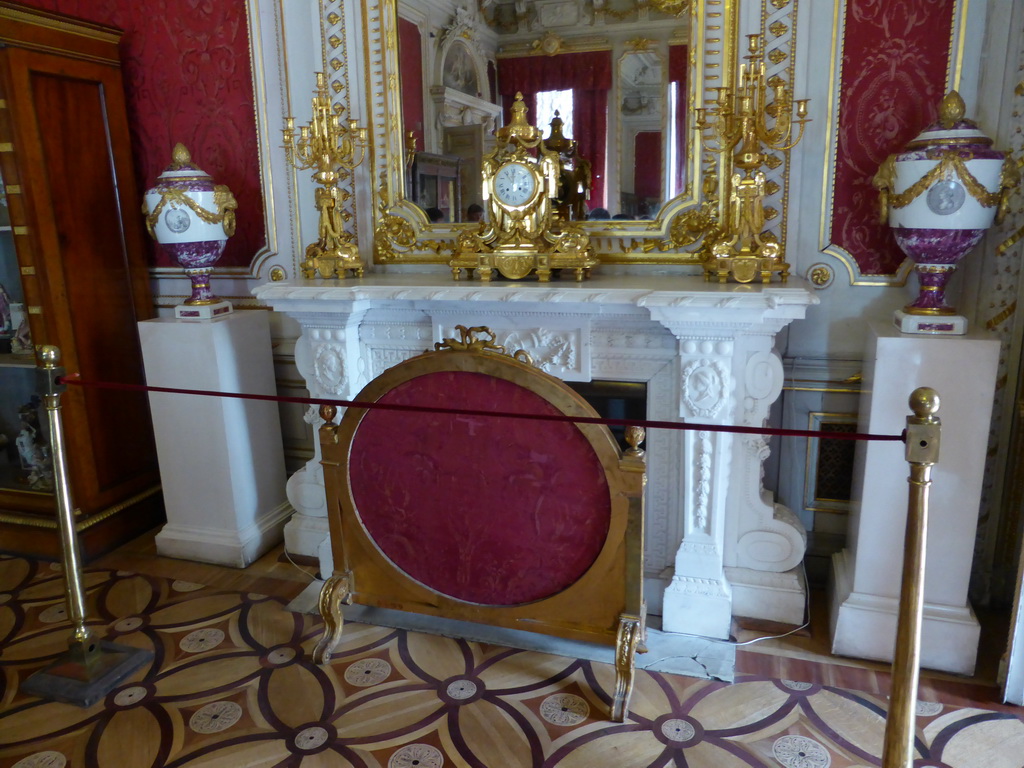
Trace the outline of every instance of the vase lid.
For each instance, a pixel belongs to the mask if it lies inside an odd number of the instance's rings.
[[[209,180],[212,184],[212,177],[193,163],[189,150],[180,142],[175,145],[172,154],[172,162],[157,178],[158,183],[185,179],[190,180]]]
[[[935,147],[990,147],[993,142],[991,138],[985,135],[974,121],[965,117],[966,105],[956,90],[949,92],[939,104],[939,117],[906,145],[905,149],[909,151]]]

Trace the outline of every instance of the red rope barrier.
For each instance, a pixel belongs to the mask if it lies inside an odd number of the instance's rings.
[[[355,401],[336,399],[266,395],[198,390],[109,382],[95,382],[82,380],[79,373],[58,377],[58,383],[88,388],[207,396],[289,403],[390,410],[395,411],[436,413],[454,415],[491,417],[592,424],[603,424],[609,426],[634,426],[657,429],[686,430],[791,437],[811,437],[844,440],[889,441],[905,441],[905,434],[889,435],[764,428],[650,420],[620,419],[520,413]]]

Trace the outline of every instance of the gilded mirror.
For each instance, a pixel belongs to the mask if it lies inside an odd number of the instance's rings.
[[[659,12],[650,0],[413,0],[370,0],[370,16],[379,20],[379,27],[367,29],[376,188],[375,262],[380,263],[446,263],[458,233],[474,217],[481,188],[479,158],[489,149],[514,91],[559,91],[571,55],[593,69],[587,54],[607,65],[606,79],[591,90],[606,89],[604,103],[595,107],[573,90],[575,102],[553,104],[566,117],[603,111],[603,120],[576,122],[565,134],[581,144],[596,168],[584,226],[604,263],[697,263],[700,240],[714,225],[717,203],[707,182],[717,172],[696,141],[690,116],[694,104],[704,104],[709,88],[723,84],[721,75],[735,59],[735,0],[671,0],[674,8]],[[545,118],[540,96],[532,101],[530,121],[550,135],[551,105]]]

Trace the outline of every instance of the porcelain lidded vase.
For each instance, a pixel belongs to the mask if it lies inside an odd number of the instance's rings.
[[[965,118],[965,104],[956,91],[951,91],[941,102],[938,120],[927,127],[898,154],[889,156],[874,178],[874,185],[880,191],[881,219],[892,227],[898,245],[915,264],[920,290],[915,300],[894,314],[894,323],[905,333],[938,334],[965,334],[968,320],[946,303],[945,294],[948,282],[959,262],[981,239],[994,220],[1000,221],[1008,208],[1008,194],[1020,180],[1016,165],[1006,154],[994,148],[992,140],[981,131],[975,122]]]
[[[175,317],[187,319],[208,319],[230,313],[233,305],[214,294],[210,286],[210,276],[216,263],[222,255],[228,238],[234,234],[237,203],[227,186],[214,184],[211,176],[193,164],[190,154],[183,144],[177,143],[172,154],[172,163],[160,175],[155,186],[146,192],[142,209],[149,233],[184,269],[191,281],[191,296],[175,309]]]

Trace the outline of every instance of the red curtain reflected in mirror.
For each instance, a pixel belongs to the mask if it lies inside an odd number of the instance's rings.
[[[420,30],[416,24],[400,17],[398,21],[399,52],[399,66],[402,74],[401,83],[402,124],[407,135],[411,131],[416,139],[416,151],[425,151],[424,134],[423,72]]]
[[[521,92],[529,109],[528,120],[533,122],[535,115],[535,94],[540,91],[574,89],[573,123],[575,135],[570,137],[578,142],[579,154],[591,162],[593,182],[589,204],[591,208],[607,206],[605,191],[608,93],[612,83],[612,62],[610,50],[549,56],[533,56],[498,59],[498,81],[507,123],[511,116],[511,107],[517,92]],[[547,135],[548,126],[539,126]]]
[[[633,190],[641,207],[640,214],[645,215],[657,212],[649,210],[648,206],[661,200],[662,195],[661,172],[652,172],[652,169],[662,169],[662,136],[660,131],[639,131],[634,138],[634,151]]]

